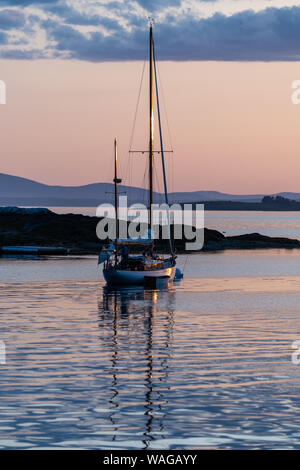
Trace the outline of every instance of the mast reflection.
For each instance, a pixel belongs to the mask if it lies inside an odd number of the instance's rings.
[[[166,393],[169,389],[168,382],[169,367],[172,351],[175,294],[174,290],[147,290],[143,288],[123,289],[115,289],[104,287],[103,296],[99,301],[99,326],[104,334],[100,338],[105,341],[110,351],[110,360],[111,364],[110,373],[111,378],[109,406],[111,410],[109,417],[115,432],[112,438],[115,442],[120,426],[121,417],[120,408],[125,405],[129,407],[128,399],[132,402],[140,390],[144,390],[142,401],[143,413],[146,419],[142,430],[144,449],[148,448],[151,440],[159,436],[164,439],[164,406],[168,403]],[[130,377],[134,377],[133,389],[132,382],[125,380]],[[137,401],[133,408],[139,408],[140,402]]]

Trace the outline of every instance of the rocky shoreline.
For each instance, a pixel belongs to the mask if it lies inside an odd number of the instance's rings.
[[[98,254],[101,243],[96,234],[96,226],[100,219],[95,217],[73,214],[56,214],[47,209],[24,209],[13,207],[1,207],[0,212],[0,255],[2,246],[19,246],[62,247],[68,250],[69,254]],[[233,249],[261,249],[274,248],[293,249],[300,248],[300,241],[282,237],[270,237],[256,233],[234,236],[225,236],[216,230],[204,229],[204,246],[202,250],[206,252]],[[175,240],[175,248],[178,253],[184,253],[186,240]],[[167,240],[156,242],[158,251],[164,252],[168,245]]]

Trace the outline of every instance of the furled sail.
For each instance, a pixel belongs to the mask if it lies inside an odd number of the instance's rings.
[[[108,260],[113,253],[114,251],[114,246],[111,244],[105,246],[105,245],[101,247],[98,259],[98,264],[102,264],[104,261]]]

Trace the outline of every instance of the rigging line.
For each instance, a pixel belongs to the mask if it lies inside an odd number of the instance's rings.
[[[170,164],[171,168],[171,173],[170,177],[171,183],[171,192],[173,193],[175,189],[174,186],[174,158],[172,158],[168,161],[172,163]]]
[[[126,171],[124,176],[123,179],[124,182],[128,182],[127,181],[130,177],[130,172],[129,174],[130,169],[129,170],[130,161],[130,157],[128,154],[126,162]],[[128,176],[129,175],[129,178]]]
[[[142,189],[146,189],[146,180],[148,177],[148,168],[146,164],[144,171],[144,174],[142,182]],[[143,191],[142,196],[142,203],[145,203],[146,201],[146,191]]]
[[[142,203],[147,207],[148,200],[147,191],[147,182],[149,178],[148,173],[149,173],[148,169],[145,169],[145,172],[143,180],[143,190],[144,188],[143,194],[143,198]]]
[[[187,254],[184,265],[183,270],[183,274],[185,272],[185,268],[187,263],[188,257],[189,259],[189,254]]]
[[[126,173],[124,180],[128,181],[128,185],[131,186],[132,182],[132,164],[130,152],[134,135],[137,117],[138,110],[140,99],[143,80],[145,68],[146,61],[146,57],[145,56],[141,77],[141,79],[139,87],[138,97],[136,105],[133,123],[129,145],[129,151],[127,159],[126,172]]]
[[[172,136],[171,133],[170,129],[168,116],[166,103],[164,89],[163,84],[160,73],[159,67],[157,64],[158,80],[160,85],[162,98],[163,103],[163,107],[166,120],[167,128],[170,141],[171,150],[173,150]],[[158,58],[157,60],[159,60]]]
[[[158,87],[156,67],[156,63],[154,43],[153,41],[153,56],[154,72],[156,92],[157,109],[159,129],[160,141],[161,153],[161,157],[163,173],[164,186],[165,196],[165,202],[168,207],[169,204],[168,198],[167,183],[165,167],[164,153],[162,133],[161,121],[159,101]],[[171,233],[170,218],[169,210],[167,210],[168,225],[169,235],[169,243],[170,253],[173,257],[173,245]]]
[[[168,186],[170,183],[171,189],[171,193],[173,193],[175,189],[174,167],[174,161],[175,155],[173,147],[172,136],[169,121],[166,103],[166,99],[164,90],[163,81],[161,77],[159,64],[158,63],[158,56],[156,53],[157,72],[159,85],[160,85],[161,92],[163,104],[163,108],[167,127],[168,134],[170,141],[171,152],[170,159],[168,159],[168,167],[170,164],[171,168],[171,173],[168,178]]]
[[[131,187],[131,182],[132,178],[131,171],[131,158],[129,153],[127,157],[126,170],[125,176],[123,179],[123,185],[125,185]],[[130,192],[130,190],[128,190],[128,204],[131,195]]]
[[[154,185],[154,189],[157,195],[157,197],[156,198],[158,203],[162,202],[162,192],[158,176],[158,174],[156,166],[154,166],[154,174],[155,176],[154,180],[155,184]],[[155,189],[156,187],[156,191]]]
[[[127,159],[127,164],[125,181],[127,181],[127,176],[129,180],[129,187],[133,186],[132,185],[133,173],[133,166],[131,157],[130,150],[131,149],[135,131],[137,117],[139,105],[141,94],[142,87],[144,76],[146,61],[146,56],[145,56],[139,88],[138,97],[136,105],[133,123],[129,145],[129,151]]]
[[[139,89],[138,97],[135,111],[133,125],[131,136],[130,140],[129,149],[131,149],[134,135],[136,123],[137,116],[140,99],[144,74],[146,62],[146,57],[145,57],[140,84]]]
[[[168,134],[170,141],[170,146],[172,151],[172,155],[170,155],[170,159],[169,159],[168,163],[171,163],[171,174],[168,179],[171,187],[171,193],[173,193],[175,189],[174,167],[174,158],[175,156],[173,148],[172,136],[170,128],[167,109],[166,102],[165,94],[163,84],[162,78],[161,77],[159,65],[157,64],[158,79],[162,93],[161,92],[162,95],[163,107],[166,121]]]
[[[156,193],[158,193],[160,190],[160,185],[158,177],[157,165],[153,165],[153,183],[153,188]]]

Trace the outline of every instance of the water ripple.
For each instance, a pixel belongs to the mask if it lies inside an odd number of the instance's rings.
[[[0,410],[0,448],[91,448],[114,449],[239,448],[299,448],[300,424],[300,368],[291,363],[291,344],[299,335],[300,278],[247,278],[241,277],[217,279],[188,279],[166,291],[137,290],[110,291],[103,288],[103,283],[92,281],[55,281],[0,284],[0,339],[6,343],[7,363],[0,366],[1,405]]]

